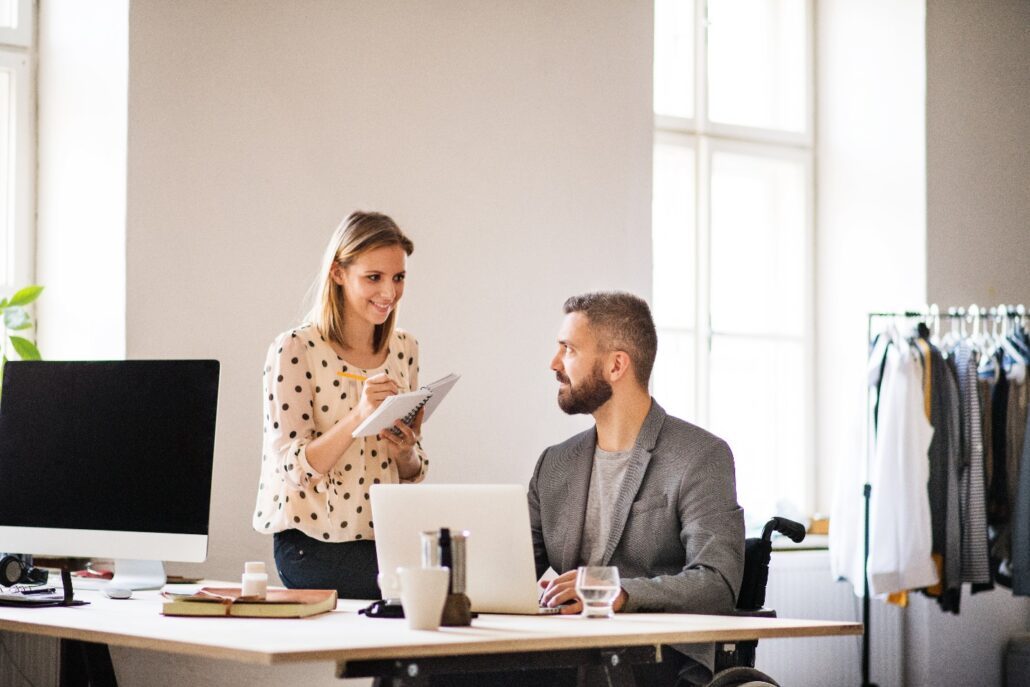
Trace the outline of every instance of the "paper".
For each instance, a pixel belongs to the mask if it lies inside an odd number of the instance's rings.
[[[374,435],[394,425],[395,421],[403,418],[425,402],[431,394],[426,390],[420,390],[387,397],[376,409],[372,414],[353,431],[352,436],[356,438],[366,436]]]
[[[422,388],[430,390],[431,395],[425,406],[425,413],[423,421],[428,420],[440,403],[461,376],[452,373],[438,380],[427,385]]]
[[[450,374],[417,390],[387,397],[366,420],[359,425],[351,434],[355,438],[374,435],[393,426],[396,420],[401,419],[411,421],[418,410],[425,406],[424,421],[428,419],[459,378],[458,374]]]

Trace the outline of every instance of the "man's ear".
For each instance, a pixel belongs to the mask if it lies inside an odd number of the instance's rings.
[[[627,375],[631,373],[632,363],[630,358],[626,352],[617,350],[609,354],[609,374],[611,382],[615,382]]]

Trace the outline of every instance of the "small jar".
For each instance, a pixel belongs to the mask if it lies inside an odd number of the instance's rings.
[[[264,561],[245,562],[245,569],[242,578],[242,596],[265,599],[267,595],[268,578]]]

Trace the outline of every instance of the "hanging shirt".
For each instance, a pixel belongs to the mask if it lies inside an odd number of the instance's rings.
[[[843,460],[838,467],[834,496],[831,509],[829,536],[829,546],[831,573],[834,579],[851,581],[856,596],[863,596],[864,520],[863,486],[867,479],[866,470],[874,441],[877,408],[882,373],[890,340],[888,336],[878,335],[872,344],[868,359],[866,406],[867,418],[866,427],[868,435],[865,446],[869,454],[857,454],[850,460]]]
[[[918,350],[902,340],[888,350],[881,389],[875,446],[870,471],[871,491],[869,577],[871,593],[879,595],[929,586],[938,583],[938,574],[931,557],[932,533],[927,485],[929,477],[928,449],[934,432],[925,414],[922,366]]]
[[[1030,597],[1030,436],[1030,414],[1028,414],[1023,437],[1017,480],[1016,495],[1012,526],[1011,558],[1013,594]],[[1029,380],[1024,384],[1030,384]]]
[[[964,468],[960,487],[961,511],[964,515],[962,545],[962,581],[977,584],[990,584],[986,506],[986,495],[982,415],[977,378],[979,355],[975,349],[966,342],[961,342],[955,350],[953,355],[956,367],[961,402],[962,446]]]
[[[942,557],[941,590],[938,601],[942,610],[958,613],[961,599],[961,533],[960,492],[961,468],[960,403],[957,383],[952,367],[947,364],[939,350],[935,348],[930,352],[933,359],[933,393],[932,420],[934,435],[930,450],[931,478],[930,486],[931,512],[934,522],[934,550]],[[939,511],[934,512],[935,502]]]

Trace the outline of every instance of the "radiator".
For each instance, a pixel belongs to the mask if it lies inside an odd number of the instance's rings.
[[[852,621],[861,622],[861,598],[855,595],[850,583],[834,581],[831,577],[828,551],[773,551],[765,606],[776,610],[779,617]],[[762,640],[758,644],[756,666],[782,685],[793,687],[854,687],[861,684],[861,636]],[[874,598],[871,604],[872,647],[871,652],[871,682],[886,687],[903,685],[903,611]]]

